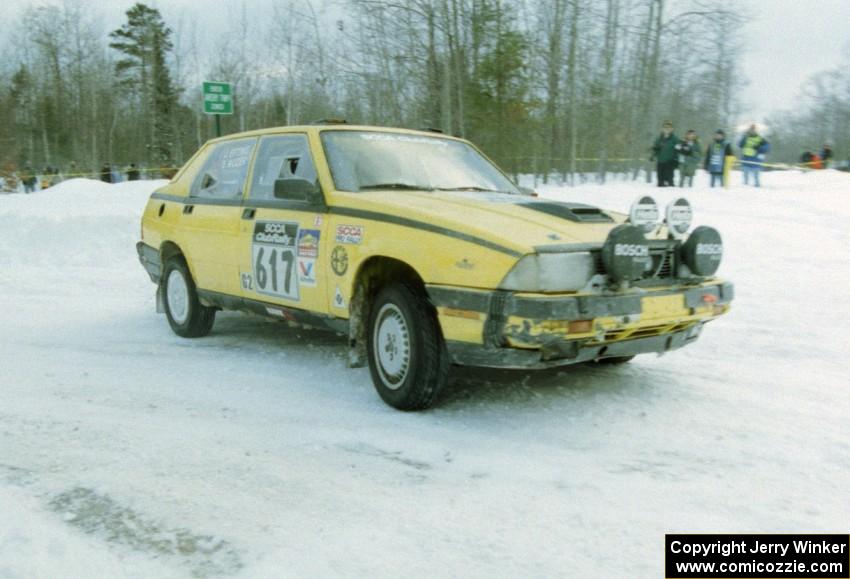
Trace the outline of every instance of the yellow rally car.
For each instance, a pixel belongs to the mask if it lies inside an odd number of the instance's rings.
[[[218,309],[243,310],[301,325],[329,328],[348,335],[351,366],[369,365],[378,394],[390,405],[404,410],[427,408],[437,397],[452,364],[514,368],[541,368],[592,361],[624,362],[637,354],[673,350],[696,341],[703,324],[728,311],[734,286],[715,277],[723,249],[719,233],[710,227],[689,228],[692,209],[683,198],[667,207],[665,224],[652,198],[639,199],[628,216],[586,205],[542,200],[519,188],[469,142],[433,132],[326,123],[247,132],[209,141],[164,187],[153,193],[144,212],[138,256],[157,287],[157,309],[166,313],[171,328],[182,337],[199,337],[210,333]]]

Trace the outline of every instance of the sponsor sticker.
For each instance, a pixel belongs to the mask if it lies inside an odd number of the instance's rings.
[[[360,245],[362,241],[365,231],[365,227],[358,225],[349,225],[341,224],[336,226],[336,232],[335,239],[336,243]]]
[[[648,246],[635,244],[619,244],[615,244],[614,253],[617,256],[646,257],[649,257],[649,250]]]
[[[321,214],[317,214],[314,219],[314,227],[319,227],[322,225],[323,221],[323,217]]]
[[[705,255],[718,256],[723,254],[723,248],[722,244],[704,243],[697,243],[696,253],[700,255]]]
[[[333,302],[333,306],[337,308],[346,308],[345,300],[342,294],[340,287],[336,285],[335,292]]]
[[[348,268],[348,263],[349,261],[347,251],[344,246],[338,245],[332,250],[331,257],[331,267],[336,275],[341,276],[345,274]]]
[[[316,259],[312,258],[306,258],[298,257],[298,276],[300,285],[314,287],[317,285],[316,276]]]
[[[297,248],[298,257],[317,258],[319,250],[320,231],[316,229],[299,229]]]
[[[449,146],[447,141],[431,137],[420,137],[388,133],[358,133],[359,137],[364,140],[377,141],[390,141],[425,144],[434,146],[445,147]]]

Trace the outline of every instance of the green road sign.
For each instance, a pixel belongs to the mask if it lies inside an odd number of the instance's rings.
[[[209,114],[221,115],[224,114],[228,115],[233,114],[233,103],[230,83],[203,81],[203,97],[204,113]]]

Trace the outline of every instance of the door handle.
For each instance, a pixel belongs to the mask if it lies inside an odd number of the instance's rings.
[[[193,211],[194,205],[184,205],[183,210],[183,214],[191,214]]]
[[[245,208],[243,211],[242,215],[242,219],[248,220],[252,220],[255,216],[256,210],[255,208]]]

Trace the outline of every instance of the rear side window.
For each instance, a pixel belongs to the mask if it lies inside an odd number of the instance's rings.
[[[204,163],[203,167],[194,180],[191,190],[191,196],[216,199],[239,199],[242,195],[251,158],[257,140],[253,138],[225,142],[216,144]]]
[[[306,135],[299,134],[265,137],[261,140],[253,172],[253,177],[249,197],[253,200],[275,200],[274,191],[275,181],[281,179],[302,179],[313,183],[317,182],[317,173],[310,152],[309,145]]]

